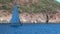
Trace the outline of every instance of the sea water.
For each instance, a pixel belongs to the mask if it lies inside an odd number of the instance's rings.
[[[15,27],[11,26],[11,24],[0,24],[0,34],[60,34],[60,24],[26,24],[18,25],[18,28],[17,26]]]

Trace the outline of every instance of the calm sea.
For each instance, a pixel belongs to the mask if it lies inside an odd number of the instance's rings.
[[[20,24],[22,25],[18,24],[14,25],[15,24],[0,24],[0,34],[60,34],[60,24]]]

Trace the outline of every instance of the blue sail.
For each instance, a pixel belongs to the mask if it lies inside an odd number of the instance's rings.
[[[16,3],[14,6],[14,8],[11,20],[10,22],[13,23],[19,23],[20,21],[18,11],[18,7]]]

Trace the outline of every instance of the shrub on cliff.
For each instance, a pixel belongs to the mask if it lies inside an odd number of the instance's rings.
[[[2,4],[13,2],[15,0],[0,0],[0,3],[4,3]]]
[[[12,12],[13,8],[14,7],[10,7],[12,6],[8,3],[12,3],[13,5],[13,0],[0,0],[0,2],[2,6],[0,6],[0,10],[6,10],[10,12]]]
[[[35,3],[31,0],[30,0],[29,4],[30,2],[30,4],[29,8],[27,3],[22,5],[19,5],[19,11],[24,12],[24,11],[27,12],[31,12],[35,13],[33,12],[38,13],[44,11],[44,10],[48,12],[51,11],[53,13],[54,13],[58,10],[56,9],[60,9],[60,3],[59,3],[54,0],[36,0],[39,2]]]

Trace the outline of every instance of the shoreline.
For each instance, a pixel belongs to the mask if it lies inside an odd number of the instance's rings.
[[[27,22],[35,23],[39,22],[46,23],[46,18],[45,14],[39,13],[32,14],[26,13],[20,13],[19,15],[20,21],[23,23],[27,23],[25,22],[29,23]],[[60,15],[60,14],[60,13],[58,13],[55,15],[50,15],[54,17],[51,18],[49,15],[49,22],[52,23],[59,23],[60,21],[59,19],[60,19],[59,17],[60,17],[59,15],[58,17],[59,14]],[[1,16],[0,18],[0,22],[3,22],[4,21],[9,23],[12,17],[12,14],[7,15],[6,13],[7,16],[4,16],[3,14],[5,13],[2,13],[2,18]],[[7,13],[8,13],[8,12],[7,11]]]

